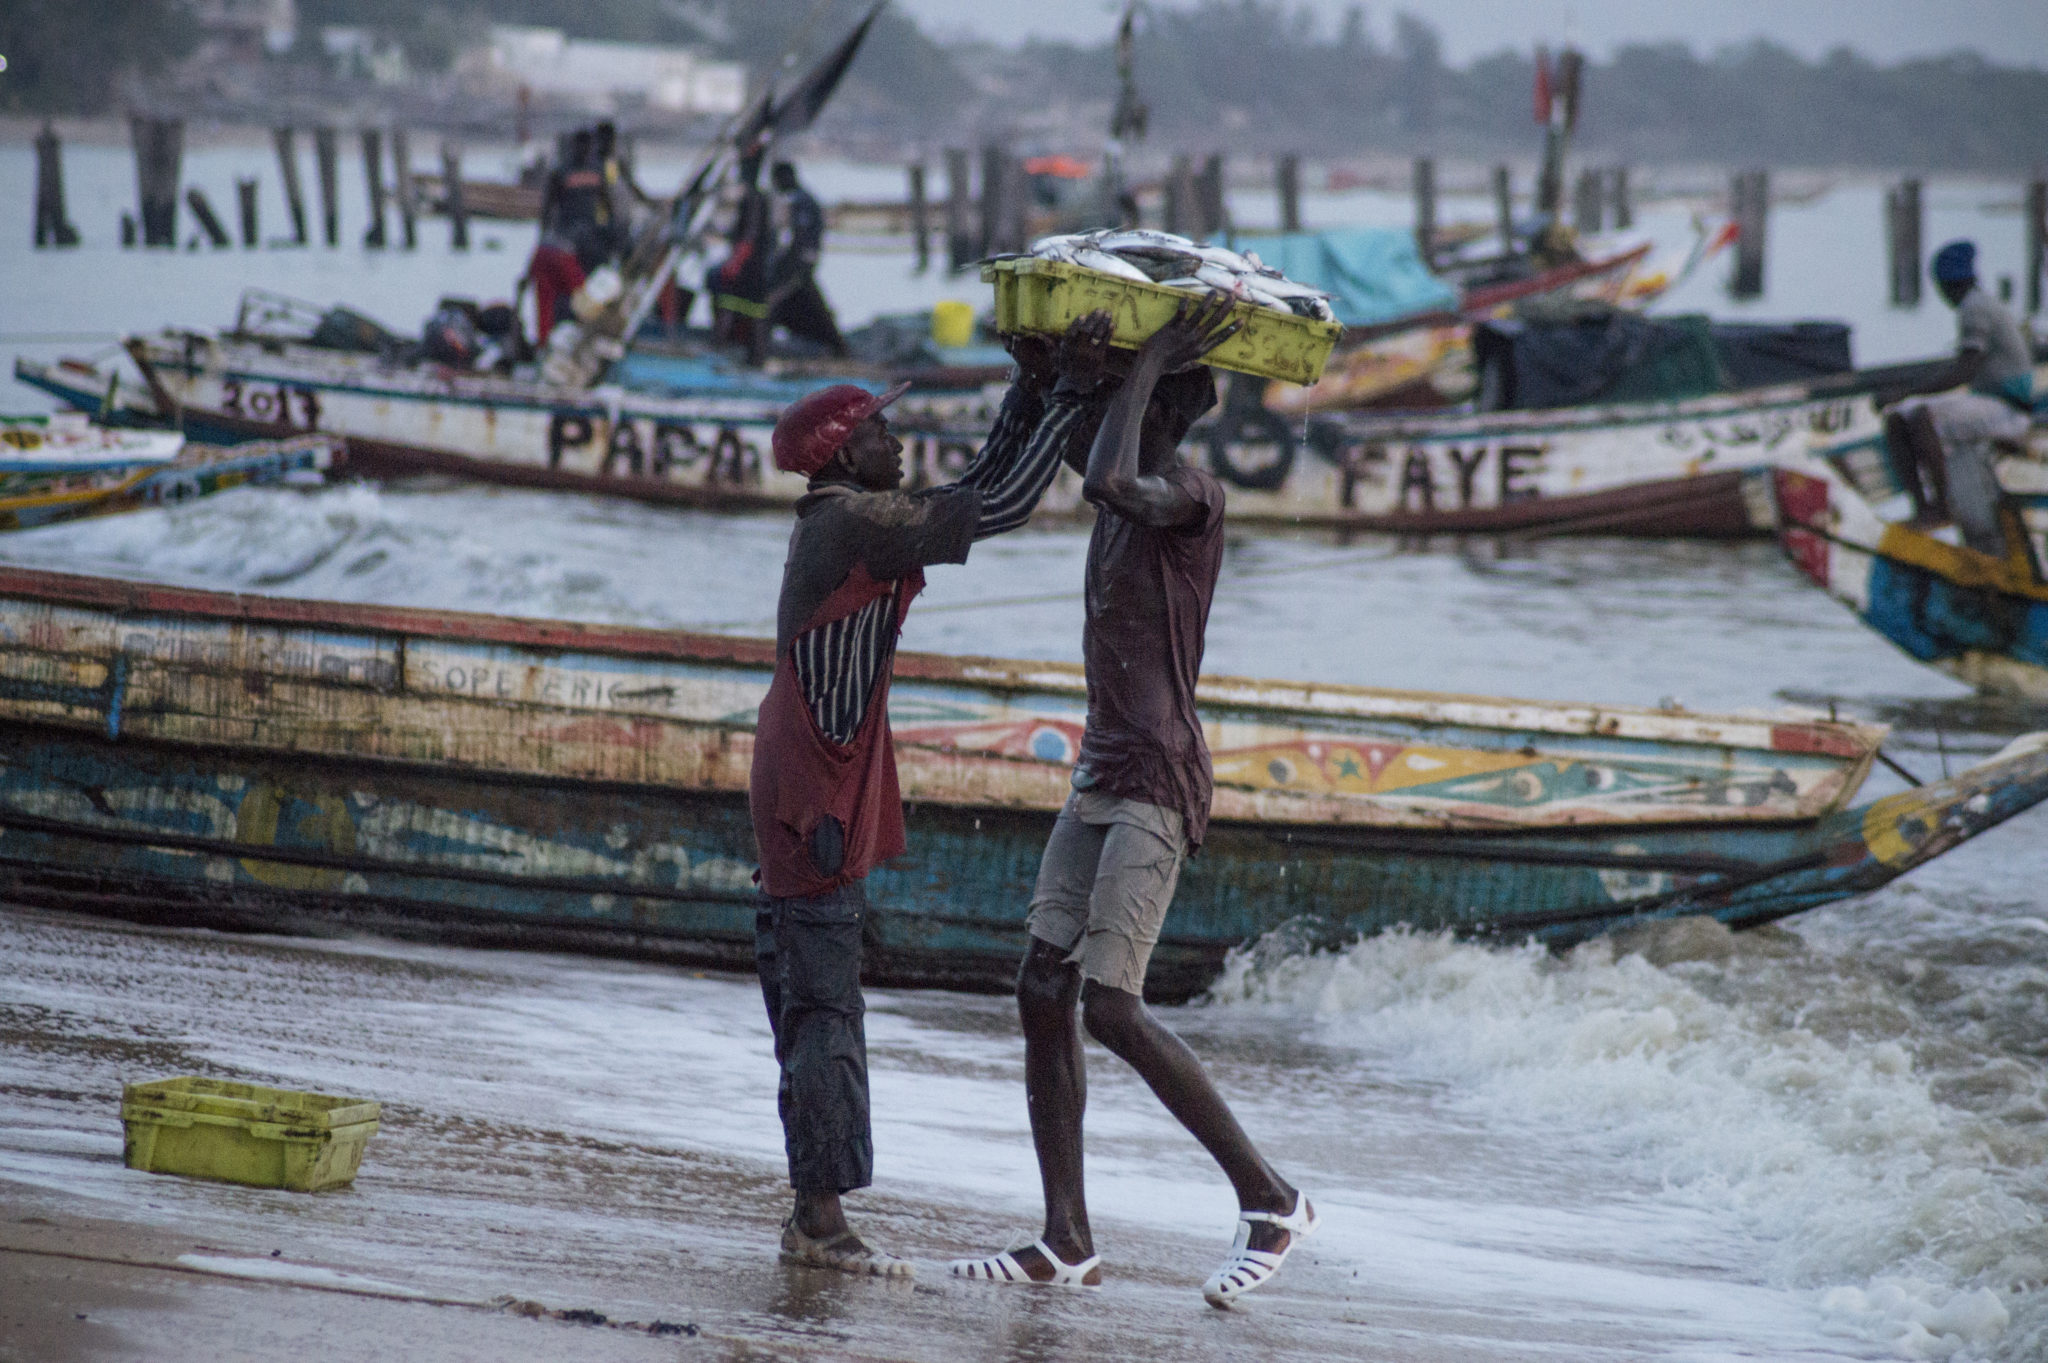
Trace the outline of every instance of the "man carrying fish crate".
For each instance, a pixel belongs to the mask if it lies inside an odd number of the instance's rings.
[[[965,562],[972,542],[1023,526],[1061,463],[1089,447],[1102,412],[1094,396],[1111,329],[1105,316],[1078,320],[1058,345],[1034,336],[1011,342],[1018,369],[985,446],[959,482],[915,493],[902,492],[902,448],[883,412],[909,385],[878,394],[841,384],[808,395],[782,414],[771,439],[775,464],[810,479],[797,509],[779,598],[775,672],[757,723],[750,794],[761,887],[756,919],[757,963],[780,1068],[779,1104],[796,1204],[782,1236],[783,1255],[798,1262],[876,1276],[908,1276],[911,1264],[870,1247],[848,1225],[840,1198],[872,1182],[872,1151],[860,976],[868,871],[906,849],[887,707],[896,639],[928,565]]]
[[[1231,1255],[1202,1288],[1219,1308],[1272,1277],[1296,1241],[1314,1230],[1317,1217],[1307,1198],[1278,1175],[1245,1134],[1194,1054],[1143,1005],[1142,984],[1184,861],[1204,840],[1213,774],[1194,699],[1207,619],[1223,553],[1224,489],[1207,471],[1179,463],[1177,444],[1217,399],[1211,370],[1199,361],[1239,329],[1229,318],[1236,297],[1219,293],[1187,303],[1143,345],[1109,404],[1085,462],[1084,495],[1098,510],[1086,564],[1084,653],[1089,712],[1072,787],[1046,847],[1027,919],[1031,939],[1016,988],[1026,1048],[1027,1108],[1046,1198],[1045,1233],[1030,1246],[951,1265],[958,1277],[1091,1288],[1103,1281],[1086,1211],[1081,1154],[1085,1080],[1076,1012],[1094,1039],[1131,1065],[1230,1177],[1241,1207]]]

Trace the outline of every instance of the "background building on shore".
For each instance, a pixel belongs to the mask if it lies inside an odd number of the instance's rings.
[[[571,38],[557,28],[499,25],[491,27],[486,41],[459,56],[456,71],[474,88],[495,93],[515,93],[522,89],[600,113],[619,113],[639,106],[669,114],[724,115],[738,112],[746,97],[747,71],[743,62],[713,60],[696,49],[683,46]]]

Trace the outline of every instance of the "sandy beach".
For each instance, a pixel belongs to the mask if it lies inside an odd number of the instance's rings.
[[[366,941],[231,937],[4,909],[0,937],[11,977],[0,989],[0,1276],[0,1359],[252,1359],[302,1347],[414,1359],[863,1358],[900,1360],[1400,1357],[1427,1360],[1728,1356],[1775,1342],[1774,1357],[1868,1357],[1815,1334],[1803,1297],[1746,1282],[1741,1248],[1704,1218],[1653,1205],[1652,1188],[1616,1173],[1595,1194],[1544,1187],[1555,1149],[1536,1150],[1442,1111],[1430,1086],[1394,1082],[1285,1029],[1211,1009],[1172,1010],[1278,1160],[1320,1196],[1329,1227],[1242,1310],[1211,1311],[1196,1289],[1228,1242],[1229,1194],[1204,1157],[1113,1060],[1094,1052],[1090,1149],[1097,1232],[1111,1275],[1102,1292],[1003,1289],[949,1280],[944,1259],[1006,1243],[1034,1223],[1036,1198],[1007,999],[877,992],[870,1013],[877,1096],[878,1187],[850,1199],[858,1225],[920,1267],[914,1284],[862,1280],[779,1264],[774,1250],[784,1201],[765,1027],[752,981],[623,963]],[[380,1098],[385,1119],[353,1188],[306,1196],[142,1174],[122,1168],[118,1099],[123,1079],[206,1073]]]

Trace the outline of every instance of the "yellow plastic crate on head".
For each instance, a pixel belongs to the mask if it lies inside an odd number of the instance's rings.
[[[997,330],[1061,335],[1076,318],[1098,310],[1108,310],[1114,321],[1112,343],[1134,349],[1166,323],[1181,304],[1198,295],[1152,283],[1122,279],[1068,263],[1029,257],[1014,257],[985,263],[981,278],[995,285]],[[1233,315],[1244,323],[1239,332],[1209,354],[1207,362],[1219,368],[1304,385],[1315,383],[1343,330],[1341,324],[1300,317],[1247,302],[1238,304]]]
[[[139,1170],[309,1192],[349,1184],[356,1175],[367,1141],[377,1130],[381,1108],[378,1102],[193,1077],[124,1085],[121,1113],[124,1129],[124,1160],[128,1167]]]

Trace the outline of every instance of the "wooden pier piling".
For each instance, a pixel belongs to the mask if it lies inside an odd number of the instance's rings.
[[[1220,153],[1213,153],[1205,159],[1202,169],[1195,177],[1193,187],[1198,233],[1203,240],[1211,240],[1227,234],[1230,226],[1226,197],[1226,176],[1224,156]]]
[[[1612,225],[1615,230],[1624,231],[1633,228],[1633,208],[1629,167],[1620,164],[1610,170],[1610,182]]]
[[[1003,160],[1002,211],[999,220],[1002,249],[1007,252],[1022,252],[1028,245],[1028,217],[1030,189],[1022,158],[1006,150]]]
[[[387,245],[386,226],[386,195],[383,171],[383,139],[381,130],[366,128],[360,131],[362,156],[370,218],[370,223],[364,237],[364,246],[369,249],[383,249]]]
[[[1185,153],[1176,153],[1171,162],[1165,183],[1163,210],[1165,231],[1188,236],[1195,230],[1194,179],[1191,157]]]
[[[1604,191],[1602,172],[1592,169],[1582,169],[1576,178],[1573,199],[1573,224],[1575,231],[1583,235],[1601,232],[1604,225]]]
[[[973,196],[970,181],[971,162],[968,151],[963,148],[947,148],[944,153],[948,182],[948,195],[945,213],[949,270],[955,272],[962,270],[976,258],[970,222]]]
[[[453,143],[444,142],[442,149],[443,172],[446,197],[446,212],[451,224],[451,249],[466,252],[469,248],[468,216],[463,193],[462,179],[461,149]]]
[[[61,162],[61,143],[52,126],[47,120],[36,139],[37,179],[33,241],[35,247],[73,247],[80,243],[80,234],[68,218],[65,203]]]
[[[929,238],[929,207],[926,182],[926,168],[922,162],[912,162],[907,167],[910,227],[915,251],[915,273],[923,274],[929,267],[930,261]]]
[[[1497,232],[1503,254],[1512,254],[1515,249],[1511,171],[1509,166],[1501,164],[1495,166],[1492,173],[1492,187]]]
[[[1437,195],[1434,159],[1421,156],[1413,161],[1412,179],[1415,217],[1415,236],[1417,247],[1425,263],[1432,260],[1437,237]]]
[[[179,120],[136,117],[131,119],[131,135],[136,161],[139,216],[143,246],[176,247],[177,194],[181,171],[184,124]]]
[[[979,220],[977,234],[977,258],[985,258],[996,250],[1001,233],[1006,157],[1000,145],[993,143],[983,143],[980,156]]]
[[[1917,308],[1921,299],[1921,260],[1924,216],[1921,181],[1908,178],[1889,190],[1886,197],[1886,221],[1891,305],[1898,307]]]
[[[1276,174],[1281,232],[1296,233],[1302,230],[1300,195],[1300,156],[1289,152],[1279,157]]]
[[[320,193],[324,241],[329,248],[339,247],[338,136],[335,128],[323,126],[314,130],[317,175]]]
[[[232,244],[232,239],[199,186],[190,186],[186,192],[186,201],[213,249],[228,249]]]
[[[238,178],[236,184],[242,245],[246,249],[254,249],[259,245],[260,239],[258,211],[258,180],[251,178]]]
[[[1026,196],[1022,161],[1002,144],[992,142],[983,145],[980,207],[981,211],[978,259],[1000,253],[1022,250],[1024,246]]]
[[[2026,312],[2030,315],[2038,314],[2043,308],[2044,270],[2048,270],[2048,179],[2035,179],[2028,185],[2025,197],[2025,243],[2024,247]]]
[[[1736,173],[1731,186],[1732,214],[1739,234],[1736,243],[1734,272],[1730,285],[1730,296],[1739,299],[1760,298],[1765,288],[1765,254],[1769,197],[1768,171],[1755,169]]]
[[[418,204],[417,187],[414,181],[407,134],[403,128],[394,128],[391,134],[391,148],[394,171],[394,191],[401,224],[403,248],[409,251],[416,249]]]
[[[293,226],[293,245],[306,246],[309,239],[307,217],[303,189],[296,154],[294,129],[287,126],[274,129],[273,136],[284,191]]]

